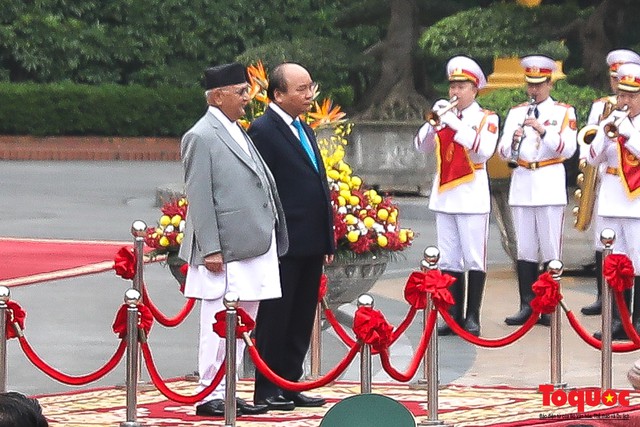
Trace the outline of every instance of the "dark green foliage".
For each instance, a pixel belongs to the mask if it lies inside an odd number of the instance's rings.
[[[161,86],[154,88],[147,88],[137,85],[122,86],[113,84],[94,86],[68,83],[54,84],[41,84],[25,83],[17,84],[1,83],[0,91],[0,134],[65,135],[174,136],[182,135],[202,114],[206,107],[202,90],[197,88],[177,88],[170,86]]]
[[[578,87],[561,80],[556,83],[550,95],[554,100],[572,105],[576,110],[579,127],[584,126],[588,117],[592,102],[606,94],[589,87]],[[508,112],[511,107],[528,101],[524,87],[519,89],[506,89],[496,90],[489,93],[478,98],[478,102],[485,108],[495,111],[501,117],[501,124],[503,124]]]
[[[419,44],[425,55],[443,60],[457,54],[463,53],[483,61],[491,60],[496,57],[509,56],[518,56],[534,53],[542,53],[560,60],[566,59],[568,52],[559,39],[554,39],[554,34],[569,22],[586,13],[573,4],[561,6],[543,6],[535,8],[528,8],[509,3],[493,5],[489,8],[473,8],[442,19],[423,33],[420,39]]]

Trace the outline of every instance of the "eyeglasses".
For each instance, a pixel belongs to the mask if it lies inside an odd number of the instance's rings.
[[[247,86],[243,86],[242,88],[233,89],[229,89],[223,88],[221,90],[226,92],[230,92],[234,93],[239,96],[245,96],[249,94],[250,88],[248,85]]]
[[[319,86],[317,82],[313,82],[308,85],[303,85],[296,88],[295,91],[299,93],[305,93],[309,91],[313,93],[317,91]]]

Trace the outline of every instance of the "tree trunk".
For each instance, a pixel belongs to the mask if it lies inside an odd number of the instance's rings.
[[[587,78],[587,84],[609,90],[607,69],[603,60],[609,51],[619,46],[621,33],[625,28],[625,14],[629,14],[635,4],[635,0],[603,0],[589,17],[579,31],[579,36],[583,51],[583,65]]]
[[[417,12],[417,0],[390,0],[391,15],[387,33],[385,38],[380,45],[373,49],[368,53],[375,55],[381,64],[381,74],[374,88],[369,91],[359,110],[363,112],[355,116],[360,119],[382,120],[389,119],[412,119],[421,118],[427,104],[426,99],[417,92],[415,88],[413,55],[415,50],[418,37]]]

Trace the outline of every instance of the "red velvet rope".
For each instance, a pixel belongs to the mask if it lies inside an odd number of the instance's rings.
[[[214,391],[221,381],[224,376],[226,359],[225,360],[216,374],[210,385],[196,394],[191,396],[187,396],[179,394],[169,389],[164,381],[160,376],[154,363],[153,358],[148,343],[141,343],[141,348],[145,363],[151,379],[155,387],[166,397],[170,400],[176,402],[183,404],[193,404],[200,401]]]
[[[106,364],[95,372],[80,376],[70,376],[59,371],[49,365],[38,356],[29,344],[26,338],[23,335],[19,340],[20,345],[25,354],[30,361],[34,365],[48,376],[62,383],[75,386],[84,385],[98,380],[103,377],[114,369],[122,358],[126,349],[126,342],[122,339],[119,345],[112,357],[108,360]]]
[[[598,350],[602,350],[602,345],[601,341],[592,336],[590,332],[584,328],[576,318],[572,311],[568,311],[566,314],[569,323],[573,328],[580,338],[582,338],[585,343]],[[640,346],[633,343],[634,342],[615,343],[612,343],[612,351],[618,353],[624,353],[634,351],[640,349]]]
[[[322,301],[326,295],[328,287],[327,285],[328,281],[328,279],[326,275],[322,273],[320,280],[319,290],[318,295],[318,302],[322,302]]]
[[[410,308],[404,320],[396,329],[393,333],[390,344],[391,345],[397,341],[399,337],[403,334],[410,325],[415,317],[417,310],[415,307],[410,307]]]
[[[261,358],[255,346],[248,346],[248,351],[257,369],[271,382],[284,389],[295,392],[300,392],[324,386],[336,380],[340,374],[342,374],[360,351],[361,347],[361,343],[355,343],[341,362],[324,376],[316,380],[307,382],[297,382],[286,380],[275,373]]]
[[[143,282],[142,287],[142,293],[143,301],[150,311],[155,319],[162,325],[166,327],[174,327],[182,323],[191,312],[195,306],[196,300],[192,298],[188,298],[185,304],[179,313],[175,317],[171,318],[168,317],[159,310],[152,301],[148,294],[146,286]]]
[[[635,345],[640,345],[640,337],[636,331],[630,319],[631,316],[621,291],[615,291],[615,301],[618,307],[623,328],[627,335]]]
[[[340,339],[349,347],[353,347],[356,343],[356,341],[348,335],[348,334],[339,322],[338,322],[333,313],[329,308],[324,309],[325,317],[332,327]]]
[[[380,352],[381,363],[384,370],[394,379],[401,382],[407,382],[412,379],[416,372],[424,355],[435,326],[437,317],[437,311],[433,310],[428,315],[426,324],[419,344],[406,372],[398,372],[391,364],[388,349],[385,349]]]
[[[469,333],[460,326],[451,316],[448,311],[438,308],[440,313],[447,324],[452,330],[462,338],[471,343],[482,347],[493,348],[502,347],[513,343],[530,331],[536,323],[539,317],[539,313],[533,312],[524,324],[514,332],[502,338],[490,339],[477,337]]]
[[[7,307],[5,310],[6,323],[6,327],[5,336],[7,340],[12,338],[16,338],[18,335],[14,327],[15,324],[20,330],[24,330],[24,325],[26,317],[26,313],[18,303],[14,301],[10,300],[6,302]]]

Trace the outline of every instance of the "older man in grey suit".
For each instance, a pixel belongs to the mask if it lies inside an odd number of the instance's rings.
[[[288,245],[284,216],[273,178],[250,138],[236,122],[243,114],[249,99],[245,68],[239,63],[216,66],[205,70],[206,99],[209,106],[207,112],[182,138],[181,151],[184,170],[186,192],[189,204],[185,234],[179,254],[189,265],[184,296],[201,299],[199,362],[199,391],[210,385],[224,358],[225,344],[212,330],[215,314],[224,309],[222,298],[226,292],[233,291],[240,296],[240,306],[254,319],[261,300],[281,297],[278,257],[286,252]],[[224,416],[224,381],[196,406],[196,414],[203,416]],[[237,403],[237,414],[254,414],[266,412],[268,408],[263,405],[253,406],[238,398]],[[239,340],[236,363],[240,365],[244,347],[243,342]]]

